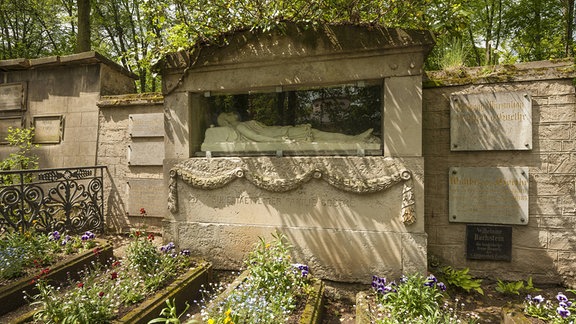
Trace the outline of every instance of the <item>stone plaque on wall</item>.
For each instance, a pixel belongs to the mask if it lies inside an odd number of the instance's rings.
[[[34,143],[49,144],[60,143],[62,136],[62,120],[63,120],[61,115],[54,116],[33,116],[34,137],[33,141]]]
[[[158,191],[162,189],[164,185],[162,179],[128,179],[127,185],[128,189],[128,214],[131,216],[142,216],[141,211],[142,207],[145,211],[146,216],[150,216],[163,217],[166,210],[166,202],[164,196]]]
[[[466,255],[467,259],[487,260],[498,261],[511,261],[512,255],[511,251],[512,243],[512,227],[508,226],[467,225],[466,236],[467,245],[466,246]]]
[[[524,92],[487,92],[472,94],[452,94],[450,102],[450,119],[451,151],[504,150],[532,150],[532,103],[530,95]]]
[[[0,84],[0,111],[23,110],[25,109],[25,83],[13,83],[9,84]]]
[[[1,118],[0,121],[0,143],[2,144],[6,144],[8,143],[6,139],[6,138],[8,134],[8,129],[9,127],[16,128],[21,128],[22,126],[22,118],[20,117],[15,117],[13,118]]]
[[[155,165],[160,166],[163,164],[164,154],[164,137],[157,138],[147,139],[143,141],[134,141],[129,145],[128,150],[128,163],[133,166],[151,166]]]
[[[164,137],[164,113],[152,113],[150,114],[129,114],[130,126],[130,137]]]
[[[449,221],[454,222],[477,223],[510,224],[526,225],[528,221],[529,186],[528,167],[494,167],[484,168],[462,167],[452,167],[449,172]]]

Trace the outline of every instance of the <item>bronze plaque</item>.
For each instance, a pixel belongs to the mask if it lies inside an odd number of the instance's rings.
[[[466,252],[466,258],[469,259],[483,260],[504,261],[511,261],[512,256],[511,252],[512,242],[512,226],[499,226],[477,225],[467,225],[466,230],[467,245]]]

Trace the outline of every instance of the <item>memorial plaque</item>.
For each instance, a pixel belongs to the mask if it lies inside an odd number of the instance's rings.
[[[0,119],[0,144],[7,144],[8,142],[6,138],[8,134],[8,129],[9,127],[16,128],[21,128],[22,126],[22,118],[20,117],[15,117],[13,118],[4,118]]]
[[[146,216],[150,216],[163,217],[166,210],[166,201],[162,194],[158,190],[159,188],[163,188],[164,184],[162,179],[138,179],[132,178],[128,180],[128,214],[131,216],[141,216],[141,207],[146,211]]]
[[[509,224],[528,225],[529,180],[527,167],[508,167],[474,168],[454,167],[449,170],[449,221],[454,222],[477,223]]]
[[[452,94],[450,102],[451,112],[450,117],[451,151],[502,150],[532,150],[532,103],[530,95],[524,92],[489,92],[474,94]]]
[[[10,84],[0,84],[0,112],[2,111],[25,110],[25,83],[12,83]]]
[[[34,137],[33,142],[43,144],[51,144],[60,143],[62,136],[62,119],[63,121],[61,114],[56,116],[33,116]]]
[[[154,113],[150,114],[129,114],[130,126],[130,137],[164,137],[164,117],[163,113]]]
[[[508,226],[494,226],[472,225],[467,225],[466,234],[467,245],[466,252],[466,258],[469,259],[483,260],[504,261],[511,261],[512,233],[512,227]]]
[[[163,165],[164,153],[164,138],[153,138],[142,141],[136,141],[131,143],[128,148],[128,163],[131,165],[151,166],[156,165],[160,166]]]

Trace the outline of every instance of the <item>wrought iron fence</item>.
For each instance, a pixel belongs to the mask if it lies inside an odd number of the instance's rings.
[[[22,232],[32,228],[41,232],[47,232],[56,230],[71,233],[80,233],[88,230],[101,232],[104,230],[103,177],[105,166],[91,166],[87,167],[42,169],[36,170],[0,171],[0,228],[11,228]]]

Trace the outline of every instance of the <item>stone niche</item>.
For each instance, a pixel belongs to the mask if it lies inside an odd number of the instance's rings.
[[[423,61],[433,45],[432,34],[424,31],[352,26],[325,26],[309,28],[288,24],[283,32],[256,33],[243,32],[230,36],[227,47],[201,47],[193,53],[182,52],[167,56],[162,63],[166,129],[164,169],[164,178],[168,187],[168,212],[164,220],[164,240],[173,241],[210,261],[219,269],[240,269],[243,259],[260,237],[268,239],[276,232],[282,232],[294,247],[294,262],[308,263],[317,277],[348,282],[369,282],[374,274],[397,277],[404,273],[425,272],[427,263],[427,236],[424,230],[424,162],[422,156],[422,71]],[[353,85],[361,88],[367,84],[379,86],[375,140],[360,148],[354,144],[321,144],[317,150],[314,143],[253,144],[227,145],[227,136],[215,146],[202,145],[209,133],[219,112],[211,103],[215,96],[261,93],[275,93],[282,97],[301,90]],[[337,97],[321,103],[348,105],[347,98]]]

